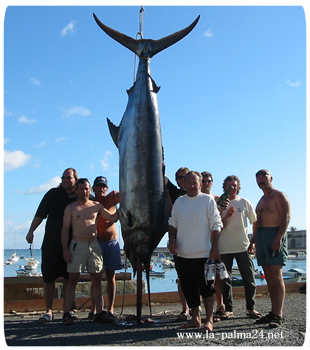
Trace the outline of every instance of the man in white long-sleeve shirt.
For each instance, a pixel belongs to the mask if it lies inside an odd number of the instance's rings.
[[[204,305],[206,310],[206,319],[203,330],[213,331],[213,305],[215,289],[207,285],[204,278],[204,265],[208,258],[213,259],[219,259],[218,243],[220,230],[223,226],[219,212],[216,203],[212,197],[201,192],[202,182],[202,175],[198,172],[192,171],[186,174],[184,181],[187,195],[178,198],[173,205],[171,216],[169,220],[169,248],[171,253],[177,256],[180,269],[180,278],[183,291],[189,307],[192,309],[192,319],[181,328],[201,327],[201,320],[199,312],[200,300],[200,295],[202,296]]]

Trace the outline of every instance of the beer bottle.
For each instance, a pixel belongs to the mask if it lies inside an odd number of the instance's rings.
[[[222,203],[227,199],[228,199],[231,188],[231,185],[220,197],[217,203],[218,206],[222,206]]]

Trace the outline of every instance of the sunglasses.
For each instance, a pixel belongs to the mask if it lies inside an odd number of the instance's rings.
[[[185,176],[177,176],[177,179],[181,180],[184,179]]]
[[[212,183],[212,180],[202,180],[202,183]]]

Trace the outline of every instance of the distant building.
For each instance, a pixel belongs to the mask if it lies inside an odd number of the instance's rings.
[[[306,249],[306,230],[300,230],[296,231],[289,231],[287,232],[288,244],[288,248],[291,249]]]
[[[288,249],[306,249],[306,230],[300,230],[296,231],[289,231],[287,232],[287,236],[288,242],[287,240],[288,245]],[[252,237],[252,233],[248,235],[250,240]]]

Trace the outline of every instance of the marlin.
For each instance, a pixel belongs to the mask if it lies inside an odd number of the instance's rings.
[[[165,178],[163,162],[163,150],[160,121],[158,109],[157,96],[159,88],[151,77],[150,68],[150,61],[153,56],[185,37],[197,24],[200,16],[188,27],[171,35],[158,40],[144,39],[134,39],[105,25],[93,14],[95,20],[101,29],[112,38],[136,54],[139,58],[139,64],[134,85],[127,91],[128,97],[128,103],[120,125],[116,126],[108,119],[108,125],[111,136],[119,152],[119,168],[120,218],[122,234],[124,242],[124,250],[133,267],[134,276],[137,272],[137,322],[141,324],[142,298],[142,264],[146,270],[149,300],[150,302],[149,270],[152,253],[168,230],[169,204],[165,186]]]

